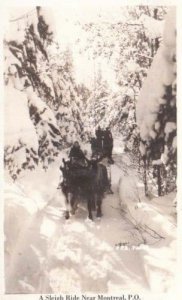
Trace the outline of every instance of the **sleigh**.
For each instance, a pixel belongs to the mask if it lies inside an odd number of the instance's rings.
[[[88,202],[88,206],[89,218],[92,219],[92,211],[93,203],[97,208],[97,216],[101,216],[101,203],[105,192],[110,189],[110,182],[108,178],[106,166],[99,164],[99,160],[92,160],[88,161],[88,166],[75,165],[68,161],[63,160],[63,167],[59,167],[63,175],[63,181],[61,185],[62,190],[66,197],[66,202],[73,207],[75,202],[81,197]],[[66,216],[70,216],[68,210]]]

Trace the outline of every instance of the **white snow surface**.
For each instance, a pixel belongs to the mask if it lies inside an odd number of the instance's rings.
[[[5,125],[4,123],[5,133],[4,131],[5,139],[4,137],[5,146],[14,146],[18,145],[19,141],[20,140],[27,145],[31,147],[37,151],[38,147],[38,142],[37,137],[34,126],[30,118],[28,106],[28,100],[25,92],[15,89],[12,85],[8,85],[5,90],[5,106],[4,104],[5,109],[4,114],[5,112]]]
[[[57,123],[53,112],[43,100],[39,97],[37,95],[33,90],[31,86],[26,89],[27,97],[31,104],[33,104],[36,108],[37,110],[41,115],[42,120],[46,122],[50,122],[56,127],[57,127]],[[44,113],[41,112],[45,111],[44,112]]]
[[[163,35],[164,25],[164,21],[161,21],[153,18],[147,15],[144,14],[143,13],[139,19],[139,21],[143,24],[145,31],[146,35],[151,39],[153,39],[161,37]]]
[[[114,194],[105,196],[102,207],[103,215],[101,219],[94,218],[94,222],[87,220],[87,212],[86,203],[80,203],[76,215],[66,221],[63,216],[64,208],[64,197],[61,191],[56,189],[60,176],[59,166],[62,158],[67,156],[66,151],[61,153],[58,159],[45,172],[38,167],[35,171],[27,171],[24,177],[13,183],[7,176],[5,190],[5,253],[6,293],[77,293],[81,292],[114,293],[120,291],[151,292],[167,292],[172,289],[175,270],[175,248],[176,232],[175,219],[171,212],[171,197],[160,198],[149,201],[143,195],[143,188],[137,172],[133,167],[129,156],[117,152],[117,147],[121,153],[121,144],[117,141],[114,154],[115,164],[111,168],[112,187]],[[147,243],[143,243],[142,236],[133,224],[133,216],[136,220],[136,223],[141,226],[147,225],[164,237],[157,240],[149,234],[144,233]],[[85,144],[84,149],[91,150]],[[140,195],[141,202],[137,201]]]

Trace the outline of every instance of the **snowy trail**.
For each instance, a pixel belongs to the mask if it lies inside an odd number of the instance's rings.
[[[122,217],[119,208],[119,202],[117,192],[117,187],[119,178],[122,173],[121,169],[115,165],[112,166],[112,184],[114,195],[107,195],[103,201],[103,216],[101,220],[97,219],[93,222],[86,220],[87,212],[85,204],[80,205],[76,215],[66,222],[60,210],[59,203],[52,202],[42,210],[36,213],[34,217],[28,222],[18,240],[11,256],[11,265],[8,266],[7,279],[7,293],[30,293],[38,293],[80,292],[117,292],[122,289],[148,290],[149,286],[145,274],[144,268],[140,254],[141,250],[124,250],[115,246],[119,243],[132,243],[130,231],[132,230],[131,224],[127,223]]]
[[[147,283],[145,280],[145,273],[140,260],[140,255],[135,251],[116,250],[116,244],[120,242],[129,242],[128,230],[132,228],[122,219],[118,208],[119,203],[116,191],[116,182],[113,182],[114,195],[110,195],[105,198],[103,202],[103,218],[99,221],[91,222],[86,220],[87,211],[82,208],[71,220],[62,223],[57,229],[48,251],[50,256],[52,255],[52,259],[50,259],[48,268],[49,276],[53,281],[51,285],[54,292],[64,291],[65,292],[75,291],[104,292],[118,291],[122,288],[131,289],[131,287],[136,289],[147,288]],[[112,172],[120,172],[120,170],[114,165]],[[55,265],[53,268],[53,261]]]

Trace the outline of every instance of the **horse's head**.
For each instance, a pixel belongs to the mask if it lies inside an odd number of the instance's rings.
[[[69,177],[70,171],[70,163],[69,161],[65,161],[64,157],[62,160],[63,161],[63,165],[59,167],[61,168],[60,169],[62,173],[63,177],[63,181],[66,182],[67,182]]]
[[[92,137],[90,140],[91,145],[95,143],[96,139],[95,137]]]
[[[93,158],[89,160],[89,165],[91,169],[96,170],[97,170],[98,163],[98,159],[97,159],[93,157]]]

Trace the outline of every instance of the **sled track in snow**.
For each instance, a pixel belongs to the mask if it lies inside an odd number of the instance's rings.
[[[132,243],[130,231],[133,227],[122,217],[117,190],[117,185],[122,172],[117,165],[112,165],[111,168],[112,175],[113,195],[108,195],[104,198],[102,207],[103,217],[99,220],[94,217],[94,222],[87,220],[87,211],[85,204],[81,204],[79,209],[76,214],[66,221],[63,216],[62,207],[55,203],[53,198],[40,210],[35,214],[25,228],[22,229],[21,237],[17,241],[16,250],[10,258],[12,269],[7,273],[9,274],[7,280],[8,284],[6,292],[11,293],[47,293],[96,292],[104,293],[117,291],[122,288],[132,288],[128,283],[133,279],[132,287],[140,289],[142,287],[149,288],[142,265],[139,261],[141,260],[139,253],[129,251],[128,252],[116,249],[117,243]]]

